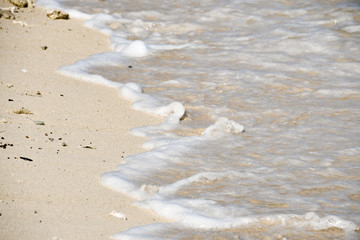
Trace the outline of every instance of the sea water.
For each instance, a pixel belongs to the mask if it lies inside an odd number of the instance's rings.
[[[165,120],[161,125],[131,129],[133,134],[148,137],[148,141],[144,143],[145,152],[119,161],[118,169],[102,174],[101,180],[104,185],[138,199],[134,204],[153,211],[173,221],[134,228],[113,235],[117,239],[359,239],[360,205],[360,2],[343,0],[324,1],[286,0],[270,1],[260,0],[186,1],[112,0],[54,1],[38,0],[39,4],[46,7],[65,9],[71,16],[86,19],[85,25],[96,29],[109,36],[113,52],[98,54],[59,69],[60,73],[81,79],[117,88],[123,97],[132,102],[135,109],[163,116]]]

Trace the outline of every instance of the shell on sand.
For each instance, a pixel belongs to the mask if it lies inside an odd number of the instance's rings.
[[[9,0],[9,2],[18,7],[24,8],[28,7],[28,1],[26,0]]]
[[[11,19],[15,19],[15,17],[11,12],[6,10],[1,10],[0,8],[0,18]]]
[[[51,10],[47,12],[47,16],[52,19],[54,20],[59,19],[69,19],[69,14],[63,12],[58,10]]]

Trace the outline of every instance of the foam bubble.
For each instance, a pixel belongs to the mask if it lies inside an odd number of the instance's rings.
[[[244,126],[239,124],[234,121],[228,119],[224,117],[220,117],[214,124],[205,129],[205,130],[203,134],[205,136],[213,136],[211,137],[217,136],[221,136],[225,134],[236,134],[240,133],[244,131]]]
[[[128,46],[121,50],[122,54],[123,54],[128,57],[144,57],[148,55],[149,54],[149,50],[145,43],[144,42],[140,40],[136,40],[128,45]],[[117,49],[116,50],[117,52]]]

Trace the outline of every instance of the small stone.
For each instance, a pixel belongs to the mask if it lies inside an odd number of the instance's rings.
[[[47,12],[47,16],[52,19],[54,20],[59,19],[69,19],[69,14],[63,12],[58,10],[51,10]]]
[[[36,121],[32,121],[37,125],[44,125],[46,124],[42,121],[40,121],[34,120]]]
[[[68,146],[64,141],[62,144],[63,148],[64,147]]]
[[[11,84],[7,84],[8,89],[9,88],[11,88],[15,85]]]
[[[49,47],[46,46],[41,46],[42,50],[45,50]]]

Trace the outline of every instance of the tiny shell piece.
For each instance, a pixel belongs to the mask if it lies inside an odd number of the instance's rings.
[[[26,0],[9,0],[9,2],[18,7],[24,8],[28,7],[28,1]]]
[[[111,211],[113,212],[110,212],[110,215],[118,218],[125,219],[126,219],[126,215],[123,213],[115,211]]]
[[[58,10],[51,10],[47,12],[47,16],[52,19],[54,20],[59,19],[69,19],[69,14],[63,12]]]
[[[32,114],[31,111],[27,110],[29,109],[22,108],[21,109],[13,111],[13,113],[18,114]]]
[[[0,18],[9,19],[15,19],[15,17],[13,13],[10,12],[12,11],[6,10],[0,10]]]

